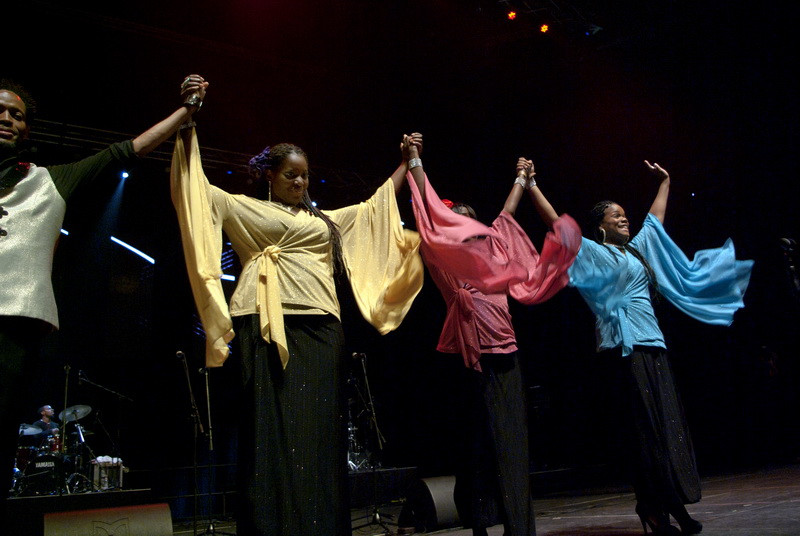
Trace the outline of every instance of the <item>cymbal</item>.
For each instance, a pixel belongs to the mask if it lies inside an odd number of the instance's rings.
[[[76,421],[86,416],[91,412],[92,408],[87,405],[74,405],[62,411],[59,415],[59,419],[64,422]]]
[[[21,424],[19,428],[19,435],[29,436],[36,435],[43,433],[42,429],[32,425],[28,424]]]

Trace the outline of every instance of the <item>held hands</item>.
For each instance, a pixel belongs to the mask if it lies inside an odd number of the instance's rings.
[[[525,157],[519,157],[516,167],[517,177],[515,180],[515,184],[520,184],[523,189],[528,189],[536,184],[533,178],[535,175],[534,166],[532,161],[524,158]]]
[[[422,134],[416,132],[409,135],[403,135],[403,139],[400,146],[404,161],[408,162],[409,160],[420,157],[422,151],[423,141]]]
[[[195,74],[191,74],[184,79],[181,85],[181,95],[184,99],[183,104],[194,107],[194,111],[199,110],[201,106],[207,90],[209,83],[204,80],[202,76]]]
[[[670,179],[669,173],[657,163],[650,164],[646,159],[644,162],[649,169],[652,174],[654,175],[662,182]]]

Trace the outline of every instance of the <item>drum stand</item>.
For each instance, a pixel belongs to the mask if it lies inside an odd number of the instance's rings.
[[[67,493],[73,493],[81,491],[96,491],[93,480],[81,471],[84,459],[81,453],[81,449],[85,449],[89,452],[90,459],[96,459],[95,454],[86,442],[84,436],[83,427],[76,421],[75,425],[76,429],[75,433],[76,435],[74,451],[74,461],[73,468],[75,471],[66,479],[65,484]]]
[[[379,508],[377,494],[377,470],[379,463],[374,452],[369,452],[369,460],[371,469],[372,481],[373,501],[371,514],[355,519],[369,519],[368,522],[352,527],[353,531],[374,525],[380,526],[383,530],[382,534],[391,535],[392,532],[387,523],[396,524],[390,521],[385,521],[384,517],[390,519],[394,516],[387,514],[381,514]],[[385,440],[379,428],[369,384],[366,366],[366,355],[362,353],[354,353],[353,357],[359,359],[366,391],[366,397],[356,383],[356,392],[361,400],[369,419],[370,428],[375,432],[375,438],[377,445],[377,450],[382,451]]]

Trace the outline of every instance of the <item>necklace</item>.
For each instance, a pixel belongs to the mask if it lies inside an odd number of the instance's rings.
[[[298,209],[299,212],[300,208],[300,207],[289,205],[282,202],[273,200],[272,203],[292,214],[296,214],[295,213],[293,209]]]

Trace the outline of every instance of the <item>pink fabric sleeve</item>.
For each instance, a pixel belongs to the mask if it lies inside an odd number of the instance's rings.
[[[507,292],[509,283],[524,281],[529,273],[526,267],[508,256],[504,237],[497,231],[471,218],[455,213],[444,204],[433,189],[426,177],[425,186],[426,200],[423,204],[417,185],[409,173],[407,177],[412,193],[413,208],[422,243],[421,247],[426,261],[436,266],[443,271],[455,274],[459,279],[472,285],[485,293]]]
[[[411,188],[414,214],[422,241],[421,245],[426,261],[466,282],[485,293],[507,292],[515,299],[526,304],[543,303],[569,282],[567,273],[580,247],[580,228],[570,216],[564,214],[555,222],[552,232],[547,233],[540,255],[526,234],[509,213],[502,212],[491,228],[471,218],[454,213],[440,199],[425,176],[425,203],[409,171],[407,178]],[[477,237],[486,237],[479,240],[470,240]]]
[[[581,231],[574,219],[564,213],[554,224],[553,230],[546,235],[541,253],[539,253],[530,241],[527,235],[511,215],[503,211],[491,226],[504,238],[508,248],[508,255],[527,268],[527,277],[522,281],[509,284],[509,294],[518,301],[525,304],[534,304],[541,303],[549,299],[569,283],[568,269],[572,264],[580,248],[581,240]]]

